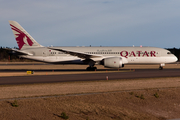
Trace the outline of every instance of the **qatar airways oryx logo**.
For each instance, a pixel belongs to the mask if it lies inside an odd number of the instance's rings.
[[[25,44],[31,46],[33,45],[33,43],[29,37],[24,33],[22,32],[24,31],[22,31],[16,27],[12,25],[10,25],[12,29],[13,30],[17,32],[19,34],[15,34],[16,40],[20,50],[21,50],[21,49]]]

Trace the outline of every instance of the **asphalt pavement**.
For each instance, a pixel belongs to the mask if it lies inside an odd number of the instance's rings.
[[[95,70],[94,73],[73,74],[72,75],[70,71],[70,74],[54,75],[39,75],[21,76],[16,76],[4,77],[0,77],[0,85],[20,84],[25,84],[44,83],[49,83],[62,82],[66,82],[85,81],[90,81],[107,80],[130,80],[140,78],[152,78],[171,77],[180,77],[180,69],[166,69],[162,70],[154,69],[137,69],[134,71],[127,70],[119,71],[113,71],[109,72],[97,73]],[[2,70],[4,71],[0,71],[1,72],[5,72],[9,70]],[[46,70],[38,70],[41,71],[48,71]],[[13,72],[13,71],[11,69],[11,72]],[[17,70],[14,72],[18,72]],[[81,70],[80,72],[82,72]]]

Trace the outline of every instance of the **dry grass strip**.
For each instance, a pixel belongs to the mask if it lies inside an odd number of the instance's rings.
[[[115,80],[103,81],[83,82],[78,82],[58,83],[40,84],[24,85],[0,86],[0,99],[11,98],[24,97],[37,96],[56,95],[76,94],[79,93],[89,93],[104,92],[115,91],[128,90],[143,89],[160,88],[179,87],[180,87],[180,77],[176,77],[172,78],[152,78],[144,79],[124,80]]]

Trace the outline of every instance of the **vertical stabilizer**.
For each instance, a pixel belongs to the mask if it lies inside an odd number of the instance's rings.
[[[30,34],[29,35],[27,31],[26,33],[26,31],[20,24],[15,21],[9,21],[10,25],[16,40],[20,50],[23,49],[31,48],[36,47],[43,47],[32,38]]]

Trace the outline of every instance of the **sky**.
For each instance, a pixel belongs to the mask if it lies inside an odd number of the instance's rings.
[[[180,48],[180,0],[0,0],[0,46],[5,47],[18,47],[11,29],[9,25],[8,20],[13,20],[18,22],[38,43],[44,46],[91,46],[142,46],[151,46],[163,48]]]

